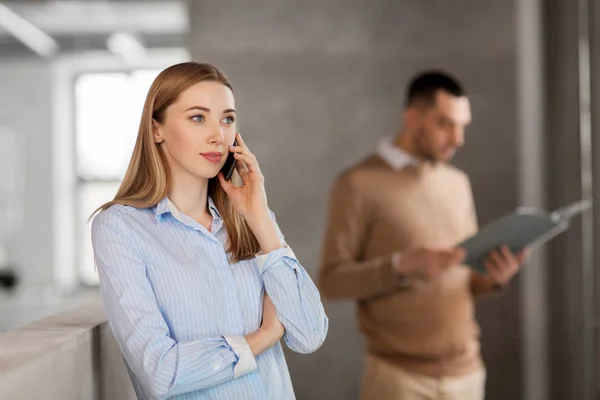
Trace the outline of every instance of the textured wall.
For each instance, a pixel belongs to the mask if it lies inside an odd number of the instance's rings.
[[[226,72],[236,88],[240,131],[259,159],[266,177],[270,203],[289,242],[309,272],[315,277],[323,234],[325,205],[331,182],[340,171],[371,152],[380,137],[394,134],[399,129],[405,84],[413,74],[423,68],[442,68],[454,73],[464,82],[472,100],[474,121],[467,134],[467,145],[455,161],[471,175],[482,224],[511,209],[518,203],[517,153],[515,4],[511,2],[445,1],[323,1],[312,0],[301,2],[261,0],[253,3],[190,2],[191,16],[190,50],[195,60],[213,62]],[[330,334],[322,349],[310,356],[287,355],[298,399],[351,399],[357,397],[362,363],[362,344],[356,330],[352,308],[349,303],[328,303],[327,310],[332,322]],[[519,290],[517,282],[504,298],[482,303],[479,312],[483,330],[484,353],[489,367],[489,399],[519,399],[521,387],[520,333],[518,308]]]

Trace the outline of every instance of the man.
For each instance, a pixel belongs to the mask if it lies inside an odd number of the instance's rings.
[[[473,297],[500,292],[517,272],[527,257],[527,253],[513,254],[505,247],[492,252],[486,262],[487,275],[479,275],[461,264],[465,251],[454,246],[477,231],[476,215],[469,180],[465,174],[447,163],[464,142],[465,129],[471,121],[470,104],[460,84],[453,78],[441,72],[426,72],[414,78],[409,87],[404,114],[404,126],[398,137],[382,140],[376,153],[341,175],[336,182],[332,191],[319,283],[323,296],[330,299],[353,299],[357,301],[359,327],[365,336],[368,354],[362,393],[363,400],[450,399],[479,400],[484,398],[485,372],[479,349],[478,328],[474,315]]]

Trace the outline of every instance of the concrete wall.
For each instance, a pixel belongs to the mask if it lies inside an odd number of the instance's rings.
[[[258,157],[266,177],[269,200],[288,239],[308,271],[315,277],[323,233],[325,204],[331,182],[340,171],[372,152],[379,137],[395,134],[399,127],[405,84],[413,74],[423,68],[443,68],[457,75],[464,83],[472,99],[474,121],[467,135],[467,144],[455,161],[471,175],[481,224],[485,223],[522,203],[520,170],[540,160],[519,152],[520,102],[540,88],[524,93],[516,88],[522,77],[517,63],[522,55],[519,13],[523,2],[439,1],[328,1],[309,0],[301,2],[263,0],[249,4],[208,1],[190,2],[191,18],[190,49],[195,60],[213,62],[226,72],[236,88],[241,133]],[[361,341],[356,332],[352,307],[349,303],[328,303],[326,308],[331,320],[330,334],[322,349],[310,356],[287,355],[298,399],[357,399],[363,358]],[[520,284],[518,280],[503,298],[481,303],[478,312],[483,332],[483,351],[488,367],[488,399],[520,399],[524,389],[522,350],[524,330]],[[534,17],[539,13],[538,4],[529,4]],[[538,199],[534,193],[525,200],[535,203]]]

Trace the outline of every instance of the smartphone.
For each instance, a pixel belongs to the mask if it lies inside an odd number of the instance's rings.
[[[228,153],[227,159],[226,159],[225,163],[222,168],[221,171],[223,173],[225,180],[230,181],[232,176],[235,169],[237,160],[234,157],[232,152],[227,149]],[[234,140],[233,145],[237,147],[237,140]]]

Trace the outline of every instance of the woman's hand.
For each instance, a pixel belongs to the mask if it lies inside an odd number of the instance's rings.
[[[282,337],[285,331],[283,326],[277,317],[275,307],[267,294],[265,294],[263,305],[263,317],[261,326],[257,331],[245,336],[245,338],[252,351],[253,355],[256,356],[262,353],[276,344]]]
[[[272,220],[268,206],[264,182],[264,177],[255,156],[250,151],[238,132],[237,137],[238,146],[233,146],[229,149],[234,153],[234,157],[237,159],[236,168],[242,179],[243,186],[237,187],[231,182],[225,180],[223,174],[219,173],[219,178],[221,185],[231,200],[234,210],[244,218],[254,233],[260,245],[262,252],[266,254],[276,249],[283,247],[283,244],[279,238],[276,226]]]
[[[263,304],[263,316],[262,320],[261,329],[264,329],[272,333],[275,341],[279,341],[282,337],[285,331],[283,326],[279,320],[276,313],[276,309],[272,301],[269,296],[265,293]]]
[[[225,180],[222,172],[218,175],[221,185],[230,198],[234,210],[245,218],[249,223],[269,215],[266,193],[264,183],[264,177],[261,171],[255,155],[251,152],[241,137],[239,133],[236,136],[238,146],[231,146],[230,150],[237,161],[236,165],[236,169],[242,179],[243,185],[237,188],[232,182]]]

